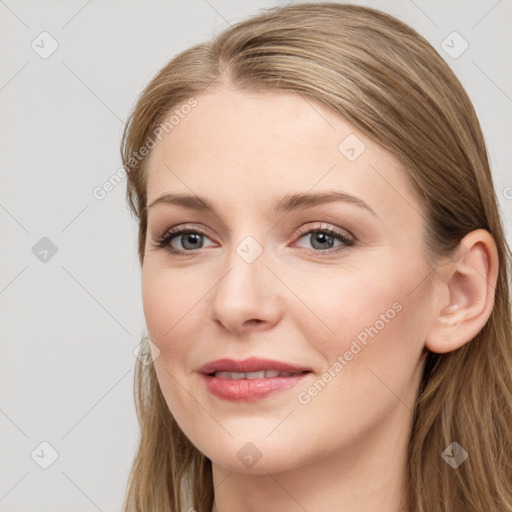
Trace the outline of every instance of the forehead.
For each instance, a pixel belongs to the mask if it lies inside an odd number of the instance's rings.
[[[257,92],[223,88],[196,97],[197,105],[174,126],[153,149],[148,161],[147,195],[149,204],[164,192],[195,194],[210,198],[215,203],[245,201],[249,199],[270,203],[273,197],[296,192],[335,190],[362,197],[379,215],[389,214],[404,215],[416,201],[407,183],[402,166],[394,156],[360,131],[348,121],[313,99],[285,91]]]

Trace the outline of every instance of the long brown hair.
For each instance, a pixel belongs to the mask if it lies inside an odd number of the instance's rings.
[[[367,7],[332,3],[310,3],[269,9],[224,30],[209,42],[196,45],[178,54],[154,77],[139,97],[126,125],[121,146],[123,164],[128,172],[127,201],[139,224],[139,260],[143,266],[147,222],[146,201],[146,148],[153,146],[162,131],[172,129],[172,122],[166,121],[169,113],[181,105],[193,104],[203,91],[228,84],[243,89],[292,91],[318,101],[345,118],[403,162],[412,188],[427,211],[425,241],[429,257],[450,256],[467,233],[480,228],[489,231],[497,244],[499,267],[494,306],[489,319],[477,336],[457,350],[442,355],[429,352],[417,400],[409,442],[408,473],[409,510],[417,512],[512,512],[512,317],[509,295],[511,254],[505,238],[483,136],[473,105],[452,70],[422,35],[390,15]],[[160,389],[154,367],[137,362],[134,385],[136,406],[141,433],[125,496],[124,511],[178,511],[193,508],[199,512],[210,512],[213,501],[212,463],[191,444],[170,413]],[[440,455],[455,440],[470,454],[467,460],[454,471]]]

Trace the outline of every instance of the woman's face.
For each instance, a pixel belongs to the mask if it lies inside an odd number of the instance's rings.
[[[379,443],[406,437],[424,362],[424,341],[432,306],[431,271],[421,252],[424,223],[421,209],[397,160],[356,128],[315,101],[288,92],[243,92],[225,87],[196,97],[197,103],[155,147],[148,162],[148,230],[142,276],[143,302],[149,337],[160,352],[154,363],[163,395],[176,421],[194,445],[215,463],[237,472],[262,473],[289,469],[330,457],[369,452]],[[295,366],[294,371],[309,370],[299,376],[265,374],[209,376],[202,373],[205,364],[227,358],[237,362],[250,358],[268,359]],[[269,362],[254,366],[229,367],[222,362],[203,371],[280,370]],[[171,228],[182,228],[185,234],[173,234],[166,247],[156,247]],[[192,196],[177,205],[165,194]],[[329,193],[339,197],[326,200]]]

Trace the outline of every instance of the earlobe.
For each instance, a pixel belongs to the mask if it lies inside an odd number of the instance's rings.
[[[473,339],[485,325],[493,309],[498,270],[498,255],[496,245],[492,236],[488,231],[479,228],[465,236],[461,241],[454,257],[445,265],[436,268],[436,275],[439,281],[436,291],[442,299],[432,302],[436,304],[437,310],[433,310],[432,322],[426,337],[425,344],[426,348],[435,353],[446,353],[457,349]]]

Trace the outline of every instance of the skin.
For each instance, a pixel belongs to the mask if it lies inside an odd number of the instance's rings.
[[[160,352],[154,363],[159,382],[170,411],[191,442],[212,461],[215,492],[214,512],[342,510],[348,512],[409,510],[404,500],[406,454],[411,418],[427,350],[446,352],[466,344],[482,327],[490,315],[497,272],[496,248],[491,236],[481,229],[466,236],[455,256],[431,267],[421,249],[425,212],[408,185],[403,168],[392,155],[339,116],[314,101],[292,93],[239,91],[228,86],[197,96],[198,105],[153,149],[148,162],[148,205],[165,193],[194,194],[213,203],[216,214],[189,210],[163,202],[149,208],[145,257],[142,272],[143,302],[149,337]],[[223,357],[243,359],[252,355],[280,360],[313,369],[302,384],[255,402],[239,403],[223,400],[208,393],[197,371],[206,362]],[[339,201],[274,216],[271,209],[273,201],[293,192],[341,191],[361,198],[376,214],[354,204]],[[352,345],[358,336],[394,306],[401,309],[360,349],[314,397],[307,391]],[[171,227],[185,225],[206,232],[186,255],[172,254],[154,245]],[[319,246],[312,233],[298,234],[300,228],[318,229],[321,224],[357,239],[351,247],[336,239]],[[350,134],[355,134],[367,148],[352,162],[337,147]],[[250,235],[263,251],[251,264],[237,254],[237,247]],[[261,457],[251,467],[236,455],[248,443],[253,443]],[[176,236],[171,245],[187,252],[187,236]],[[299,393],[311,397],[308,403],[299,402]],[[455,302],[459,309],[449,312]]]

